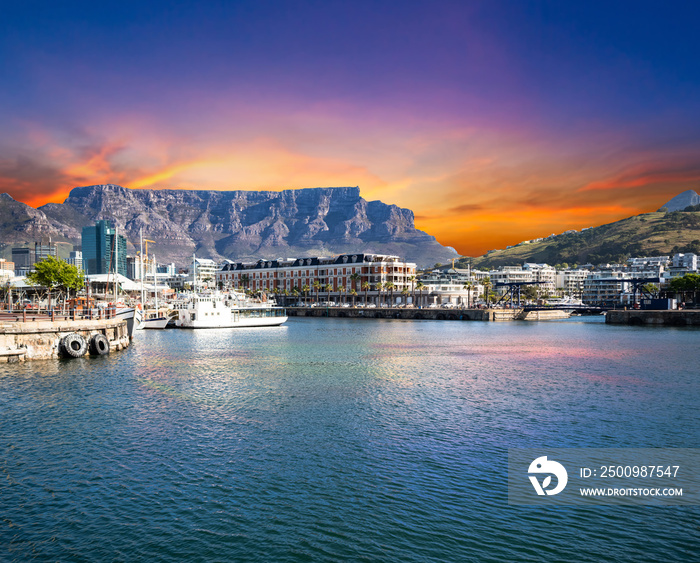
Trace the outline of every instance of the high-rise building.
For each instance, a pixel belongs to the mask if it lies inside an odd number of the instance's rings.
[[[71,265],[75,266],[79,269],[83,269],[83,264],[82,251],[71,251],[68,258],[67,262]]]
[[[50,256],[57,258],[57,249],[56,245],[50,242],[46,244],[42,242],[35,242],[35,247],[34,254],[35,262],[40,262],[46,258]]]
[[[111,228],[108,220],[99,220],[92,226],[84,227],[82,231],[82,247],[83,269],[88,275],[107,274],[114,271],[116,262],[116,271],[120,274],[126,276],[127,272],[126,238],[122,235],[117,235],[116,230]]]
[[[12,248],[12,260],[15,265],[15,271],[18,276],[24,275],[33,268],[34,260],[34,252],[31,248],[21,247]]]

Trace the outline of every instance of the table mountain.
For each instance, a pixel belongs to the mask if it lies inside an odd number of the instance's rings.
[[[63,204],[47,204],[35,210],[6,196],[0,202],[0,213],[7,215],[4,210],[15,206],[23,217],[8,217],[3,228],[18,235],[13,238],[4,238],[5,242],[19,242],[25,232],[25,242],[31,242],[40,235],[62,238],[79,245],[81,229],[99,219],[108,219],[127,236],[130,252],[139,245],[139,229],[143,227],[144,237],[157,241],[149,249],[162,262],[189,263],[192,253],[217,260],[224,258],[235,260],[323,255],[351,252],[369,252],[398,255],[423,266],[457,257],[455,250],[438,244],[435,238],[415,228],[413,211],[377,201],[369,202],[362,198],[358,187],[318,188],[279,191],[132,190],[120,186],[108,184],[74,188]]]

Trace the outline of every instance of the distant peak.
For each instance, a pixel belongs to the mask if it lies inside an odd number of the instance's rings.
[[[691,205],[696,205],[700,204],[700,195],[693,190],[688,190],[679,194],[670,200],[659,209],[659,211],[665,210],[669,212],[676,211],[680,211]]]

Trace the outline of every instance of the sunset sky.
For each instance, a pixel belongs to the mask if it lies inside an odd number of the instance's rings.
[[[0,190],[32,206],[63,201],[72,187],[112,182],[131,188],[158,188],[276,190],[307,187],[359,186],[363,197],[413,209],[417,226],[468,256],[526,239],[604,223],[657,208],[679,192],[700,187],[700,4],[696,2],[595,1],[279,2],[92,2],[5,2],[0,24]]]

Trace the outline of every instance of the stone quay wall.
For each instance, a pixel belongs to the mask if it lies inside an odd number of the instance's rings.
[[[700,310],[609,310],[606,314],[606,324],[623,324],[637,326],[700,326]]]
[[[66,336],[73,333],[78,333],[88,341],[94,335],[99,333],[105,336],[109,342],[110,352],[122,350],[129,346],[129,339],[126,321],[121,319],[103,319],[99,320],[28,321],[30,322],[12,321],[0,322],[0,362],[11,362],[42,359],[52,359],[60,357],[60,342]]]

